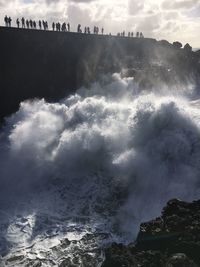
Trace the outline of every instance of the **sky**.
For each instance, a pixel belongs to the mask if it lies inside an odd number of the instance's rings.
[[[119,0],[0,0],[0,24],[4,26],[4,16],[7,15],[13,17],[13,26],[15,26],[16,17],[23,17],[36,20],[41,19],[47,20],[50,24],[54,21],[66,22],[70,22],[72,30],[76,31],[78,22],[83,26],[81,27],[90,26],[92,30],[94,25],[105,29],[105,33],[112,33],[113,35],[124,30],[127,32],[132,31],[135,33],[137,31],[143,32],[144,36],[161,40],[165,39],[171,42],[175,41],[179,41],[183,44],[188,43],[194,47],[192,48],[200,48],[200,0]]]

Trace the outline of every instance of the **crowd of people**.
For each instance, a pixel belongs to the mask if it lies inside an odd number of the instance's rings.
[[[40,19],[37,23],[35,20],[29,19],[25,19],[23,16],[21,19],[17,18],[16,22],[17,28],[30,29],[49,30],[49,26],[47,21],[41,20]],[[104,34],[104,28],[99,29],[99,27],[95,26],[94,25],[93,32],[91,31],[90,27],[84,27],[84,31],[83,29],[82,31],[81,24],[78,24],[77,29],[77,33],[81,33],[90,34],[91,32],[94,34]],[[52,30],[55,31],[62,32],[70,32],[70,23],[65,23],[56,22],[58,23],[53,22],[52,25]],[[11,27],[12,19],[6,15],[4,19],[5,25],[7,27]],[[122,32],[117,34],[117,36],[124,37],[126,36],[130,37],[134,37],[134,33],[132,32],[128,32],[127,36],[125,32],[125,31]],[[143,33],[141,32],[137,32],[135,36],[135,37],[140,38],[144,38]],[[111,34],[112,33],[108,34],[111,35]]]
[[[142,32],[136,32],[136,33],[134,37],[134,32],[128,32],[128,35],[126,36],[130,37],[143,38],[144,38],[144,36]],[[117,36],[125,37],[126,35],[125,31],[122,32],[117,34]]]

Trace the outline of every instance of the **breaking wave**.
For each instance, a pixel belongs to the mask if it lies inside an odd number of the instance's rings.
[[[75,94],[57,103],[48,103],[43,100],[28,101],[21,103],[19,111],[8,118],[0,138],[0,195],[1,207],[0,214],[2,226],[0,251],[5,262],[11,261],[9,257],[23,249],[26,256],[20,258],[17,266],[23,266],[24,262],[40,256],[42,250],[44,258],[43,262],[44,266],[53,266],[67,259],[57,251],[67,250],[73,255],[73,251],[77,251],[77,247],[90,249],[98,260],[92,262],[90,266],[97,266],[97,262],[101,262],[101,252],[96,249],[101,245],[117,239],[126,242],[134,240],[137,235],[139,224],[159,214],[161,209],[169,199],[176,197],[186,200],[192,200],[200,196],[200,114],[198,101],[192,102],[185,95],[154,92],[141,92],[132,78],[122,78],[117,74],[103,78],[88,89],[82,88]],[[74,241],[74,245],[66,246],[63,250],[62,243],[66,238],[69,242]],[[87,239],[93,234],[92,242]],[[70,255],[69,260],[75,260]]]

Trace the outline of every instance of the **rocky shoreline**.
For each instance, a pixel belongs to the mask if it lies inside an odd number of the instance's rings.
[[[102,267],[134,267],[138,266],[145,267],[196,267],[200,266],[200,200],[189,203],[175,199],[169,201],[163,210],[161,216],[149,222],[141,224],[139,233],[135,244],[130,244],[127,246],[120,244],[111,244],[113,245],[105,250],[105,260]]]

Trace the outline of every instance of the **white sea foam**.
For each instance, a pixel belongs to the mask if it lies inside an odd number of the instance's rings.
[[[178,197],[188,201],[199,197],[200,173],[200,115],[198,102],[192,103],[184,94],[177,96],[170,93],[140,92],[133,79],[129,78],[121,79],[120,75],[116,74],[111,77],[104,77],[101,82],[95,83],[88,89],[82,88],[74,95],[62,100],[58,103],[48,103],[43,100],[22,102],[19,111],[8,119],[1,140],[0,182],[1,208],[4,212],[9,206],[10,212],[8,217],[19,216],[31,218],[34,223],[30,224],[25,235],[30,242],[46,233],[46,229],[58,236],[73,236],[80,228],[80,237],[84,233],[103,231],[115,235],[121,235],[122,239],[126,240],[128,235],[132,240],[136,236],[140,222],[147,220],[158,214],[165,203],[171,198]],[[14,233],[20,238],[19,230],[21,225],[17,228],[8,219],[8,226],[4,231],[7,242],[15,243],[16,237],[13,237],[13,229],[18,229]],[[42,220],[44,214],[51,222],[50,226]]]

